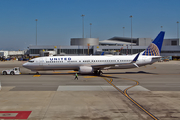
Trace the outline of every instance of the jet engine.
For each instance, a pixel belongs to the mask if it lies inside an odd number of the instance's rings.
[[[94,71],[92,67],[86,66],[80,66],[79,69],[79,73],[82,74],[87,74],[95,72]]]

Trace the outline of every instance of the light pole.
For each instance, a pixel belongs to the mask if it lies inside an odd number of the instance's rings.
[[[91,27],[92,23],[90,23],[90,39],[91,37]]]
[[[179,40],[179,45],[180,45],[179,32],[179,21],[177,21],[177,37]]]
[[[123,27],[123,38],[124,36],[124,31],[125,27]]]
[[[37,45],[37,23],[38,19],[35,19],[36,23],[36,47]]]
[[[86,15],[82,14],[81,17],[82,15],[82,27],[83,31],[82,29],[83,35],[82,33],[82,38],[84,38],[84,16]]]
[[[179,21],[177,21],[177,38],[179,38]]]
[[[131,20],[131,56],[133,54],[132,45],[132,18],[133,16],[132,15],[130,16]]]

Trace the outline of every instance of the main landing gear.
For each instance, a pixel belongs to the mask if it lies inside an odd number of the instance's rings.
[[[36,72],[36,75],[39,75],[39,72]]]
[[[94,74],[100,76],[104,73],[100,70],[96,70],[95,72],[94,70]]]

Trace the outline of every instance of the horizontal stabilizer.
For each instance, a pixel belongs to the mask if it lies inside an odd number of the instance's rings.
[[[135,63],[132,64],[139,68],[139,66]]]

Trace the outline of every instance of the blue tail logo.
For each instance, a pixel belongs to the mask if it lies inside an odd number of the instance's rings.
[[[142,55],[151,56],[160,56],[162,45],[164,38],[165,32],[161,31],[158,35],[154,40],[148,47],[144,52]]]

